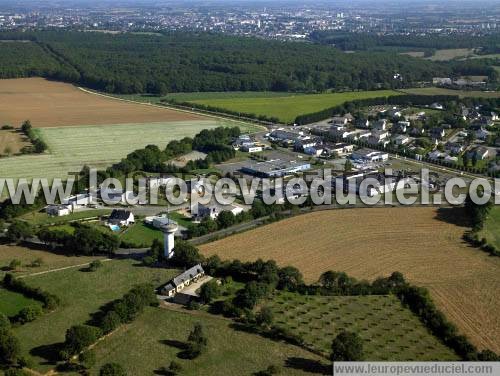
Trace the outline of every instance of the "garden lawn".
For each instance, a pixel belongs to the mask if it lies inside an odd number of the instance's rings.
[[[403,306],[395,296],[341,296],[337,297],[317,296],[305,296],[293,293],[281,292],[267,302],[274,314],[275,324],[301,336],[310,347],[328,354],[331,350],[331,344],[336,335],[342,330],[357,332],[363,340],[364,351],[366,360],[379,361],[387,360],[394,361],[458,360],[457,355],[433,336],[412,312]]]
[[[159,230],[147,225],[141,221],[131,226],[122,233],[120,238],[121,240],[134,245],[134,247],[141,248],[149,247],[155,239],[163,242],[163,233]]]
[[[13,292],[0,288],[0,313],[8,317],[14,316],[22,309],[29,306],[34,306],[36,305],[41,306],[41,303],[35,300],[25,297],[21,294]]]
[[[160,374],[160,367],[167,367],[173,359],[182,366],[181,375],[251,375],[272,365],[282,366],[282,375],[303,375],[307,373],[295,367],[285,367],[286,364],[312,364],[317,366],[318,361],[328,370],[330,366],[328,360],[321,358],[298,347],[264,338],[258,335],[233,329],[231,320],[197,311],[180,312],[161,308],[149,308],[131,324],[122,327],[95,347],[97,362],[91,374],[96,374],[102,365],[109,362],[120,363],[126,370],[128,375],[145,375]],[[185,343],[189,333],[198,321],[203,324],[208,340],[207,351],[194,360],[185,360],[178,358],[178,354],[182,351],[180,347]]]
[[[33,322],[14,329],[14,334],[19,338],[24,355],[30,354],[35,362],[35,370],[46,371],[55,365],[48,355],[50,346],[64,341],[66,330],[73,325],[82,324],[86,322],[91,318],[91,314],[98,311],[101,306],[123,296],[127,292],[135,285],[144,282],[152,282],[156,287],[172,278],[177,272],[171,269],[149,268],[143,267],[135,261],[127,260],[115,260],[104,262],[102,267],[95,272],[89,272],[76,268],[25,278],[25,282],[32,286],[38,287],[56,295],[61,299],[61,305],[53,312],[44,315]]]

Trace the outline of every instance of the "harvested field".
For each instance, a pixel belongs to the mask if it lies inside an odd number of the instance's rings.
[[[82,167],[86,165],[97,168],[104,168],[120,160],[133,151],[151,144],[164,148],[169,141],[182,138],[187,136],[191,137],[204,129],[211,129],[221,126],[235,126],[236,124],[215,119],[198,121],[166,122],[126,124],[119,124],[112,126],[92,126],[45,128],[37,130],[49,148],[49,152],[42,154],[32,154],[0,159],[0,169],[2,177],[21,178],[45,177],[49,179],[56,177],[65,177],[68,172],[80,171]]]
[[[203,120],[208,118],[193,114],[117,100],[85,92],[70,84],[50,81],[40,78],[28,78],[24,79],[12,79],[0,80],[0,123],[18,127],[25,119],[30,119],[34,127],[47,127],[133,123],[162,122],[196,120]]]
[[[433,208],[370,208],[326,211],[299,216],[201,246],[202,252],[206,255],[216,254],[225,259],[254,260],[258,258],[274,259],[281,265],[294,265],[300,269],[308,282],[315,282],[321,273],[327,270],[344,271],[359,279],[372,279],[399,270],[413,283],[429,288],[437,305],[478,347],[500,352],[500,301],[497,296],[500,289],[500,259],[468,246],[460,239],[466,228],[454,223],[457,219],[456,212],[438,211]],[[448,222],[442,218],[452,218]]]
[[[31,145],[26,139],[26,138],[23,134],[18,131],[14,130],[0,130],[0,155],[7,156],[14,155],[20,152],[23,147]]]

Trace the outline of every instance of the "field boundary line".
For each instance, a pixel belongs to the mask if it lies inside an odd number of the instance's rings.
[[[55,272],[67,270],[73,268],[81,267],[90,265],[91,262],[87,262],[82,264],[72,265],[64,267],[38,272],[27,274],[17,277],[18,279],[22,279],[28,277],[37,276]],[[106,258],[108,259],[104,259],[100,260],[102,262],[106,262],[111,261],[114,259]]]
[[[87,89],[79,86],[77,86],[78,89],[86,93],[107,98],[129,103],[164,109],[197,115],[206,117],[213,118],[220,120],[229,121],[246,125],[247,126],[252,126],[264,130],[268,129],[262,125],[250,123],[239,120],[235,120],[224,117],[211,114],[208,114],[192,110],[180,109],[172,106],[166,105],[161,105],[148,102],[144,102],[136,101],[129,99],[122,98],[116,97]]]

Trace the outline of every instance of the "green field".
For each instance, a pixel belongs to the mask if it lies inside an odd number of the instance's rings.
[[[500,98],[500,92],[473,91],[457,90],[447,89],[443,88],[430,87],[426,88],[422,88],[404,89],[402,91],[409,94],[424,95],[457,95],[460,97],[471,97],[494,98]]]
[[[131,324],[121,328],[96,346],[97,364],[92,374],[97,374],[99,367],[108,362],[116,362],[125,367],[128,375],[153,375],[162,367],[168,366],[173,359],[182,365],[181,375],[250,375],[267,368],[270,364],[282,367],[281,375],[298,375],[311,374],[300,370],[299,364],[319,364],[328,370],[330,361],[321,358],[298,347],[266,339],[260,336],[233,329],[230,320],[197,311],[178,312],[161,308],[149,308]],[[189,332],[197,322],[201,322],[205,328],[208,340],[207,352],[193,360],[184,360],[177,357],[181,350],[179,346],[186,341]]]
[[[188,100],[194,103],[208,105],[239,112],[260,115],[264,115],[278,118],[281,122],[291,123],[299,115],[306,114],[319,111],[327,108],[336,106],[351,100],[397,95],[397,92],[389,90],[382,90],[380,91],[369,91],[319,94],[303,94],[279,96],[275,96],[233,97],[231,93],[226,93],[226,98],[212,98]]]
[[[170,141],[188,136],[192,136],[204,129],[211,129],[221,126],[240,126],[244,132],[251,132],[260,129],[253,126],[235,122],[219,120],[204,120],[200,121],[190,121],[140,124],[125,124],[98,126],[39,128],[38,131],[49,147],[49,152],[41,155],[26,155],[0,159],[0,169],[2,177],[25,178],[41,177],[45,178],[64,177],[70,172],[80,171],[84,165],[99,168],[104,168],[120,160],[132,151],[153,144],[163,147]]]
[[[485,237],[489,244],[494,245],[498,249],[500,249],[500,207],[496,206],[493,206],[490,212],[486,221],[485,221],[483,229],[480,231],[479,236],[481,238]]]
[[[32,286],[38,287],[55,294],[61,298],[61,306],[54,311],[39,318],[35,321],[14,329],[14,333],[20,340],[23,353],[32,357],[36,364],[35,369],[46,371],[54,366],[53,362],[47,359],[47,351],[51,346],[63,342],[66,330],[73,325],[82,324],[91,318],[91,314],[98,311],[102,305],[120,297],[131,289],[133,285],[144,282],[151,282],[156,286],[169,280],[177,271],[170,269],[146,268],[134,261],[128,260],[114,260],[103,263],[103,267],[95,272],[87,272],[74,268],[42,275],[30,277],[26,277],[25,282]]]
[[[428,58],[429,60],[436,61],[446,61],[454,59],[463,58],[467,58],[474,55],[474,49],[460,48],[458,49],[439,49],[435,51],[434,55]]]
[[[8,317],[14,316],[22,309],[26,307],[36,305],[40,306],[42,304],[35,300],[25,297],[21,294],[13,292],[0,288],[0,312]]]
[[[357,332],[364,341],[364,349],[366,360],[389,360],[393,361],[404,360],[457,360],[456,354],[435,338],[411,311],[403,307],[398,299],[394,296],[339,296],[335,297],[319,296],[305,296],[292,293],[286,293],[280,292],[267,303],[273,311],[276,325],[284,327],[301,336],[310,347],[329,354],[332,341],[341,329]]]

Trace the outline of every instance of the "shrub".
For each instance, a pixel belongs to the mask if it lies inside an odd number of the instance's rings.
[[[67,330],[66,334],[66,338],[63,346],[66,353],[70,355],[79,353],[87,347],[96,342],[98,338],[102,335],[102,331],[99,328],[87,325],[78,325],[72,327]]]
[[[23,324],[34,321],[37,318],[43,314],[43,311],[41,307],[37,305],[33,306],[31,306],[23,308],[17,315],[16,317],[16,321],[22,324]]]
[[[346,331],[341,331],[332,342],[332,348],[331,359],[334,361],[359,361],[363,360],[363,344],[361,338],[355,333],[350,332]]]

